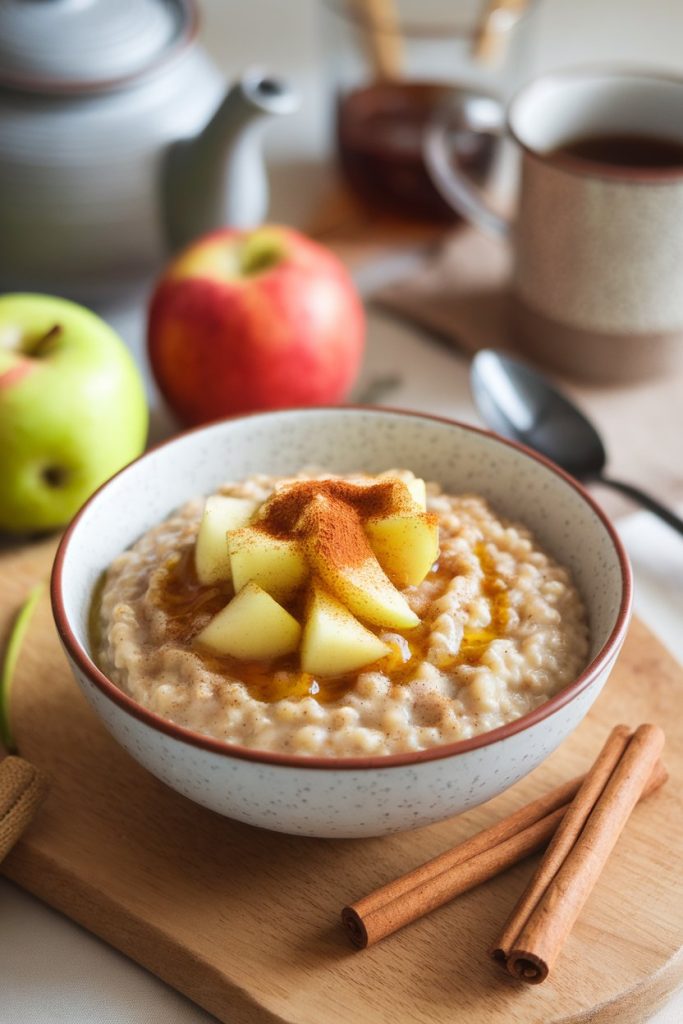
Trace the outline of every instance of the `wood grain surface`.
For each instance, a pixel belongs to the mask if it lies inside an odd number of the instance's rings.
[[[31,625],[15,682],[12,712],[21,753],[50,775],[50,793],[40,814],[1,867],[5,875],[106,940],[229,1024],[331,1024],[342,1020],[362,1024],[566,1024],[590,1021],[642,1024],[683,980],[683,791],[683,671],[640,622],[634,622],[617,667],[590,716],[567,742],[529,777],[494,801],[458,818],[408,834],[373,840],[322,841],[273,834],[224,819],[176,794],[143,770],[110,738],[73,682],[56,637],[47,599],[43,600]],[[353,952],[338,922],[341,906],[436,854],[562,780],[585,769],[617,720],[635,725],[646,720],[663,724],[668,737],[665,759],[672,776],[665,788],[635,810],[550,979],[540,987],[520,986],[489,962],[486,951],[528,878],[536,859],[529,860],[367,951]],[[54,541],[0,555],[0,631],[34,581],[48,575]]]

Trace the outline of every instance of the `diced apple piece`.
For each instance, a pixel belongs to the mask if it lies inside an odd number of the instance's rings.
[[[395,492],[392,498],[392,506],[394,511],[398,511],[398,507],[399,503],[403,504],[406,498],[405,491],[407,491],[411,499],[419,506],[422,511],[426,510],[426,488],[425,481],[412,475],[407,478],[403,476],[397,476],[395,471],[389,470],[378,475],[377,480],[381,481],[389,479],[395,484]]]
[[[413,514],[387,516],[369,519],[364,526],[372,549],[390,580],[399,588],[418,585],[425,577],[438,556],[439,546],[438,518],[436,514],[416,510]]]
[[[239,528],[248,522],[256,507],[256,503],[252,500],[220,495],[214,495],[207,498],[195,546],[195,566],[199,582],[205,585],[231,580],[231,571],[227,541],[227,532]]]
[[[239,592],[209,623],[195,638],[195,643],[221,655],[227,655],[243,660],[270,660],[294,652],[298,647],[301,635],[301,627],[296,619],[255,583],[249,582]]]
[[[342,675],[356,670],[374,662],[390,653],[390,648],[361,624],[336,598],[315,584],[308,604],[301,643],[301,666],[303,671],[318,676]]]
[[[415,477],[405,481],[406,486],[413,500],[422,510],[426,510],[426,485],[424,480],[420,478]]]
[[[246,526],[229,534],[227,543],[230,557],[233,582],[237,592],[248,582],[253,581],[279,601],[286,600],[303,584],[310,571],[300,542],[294,539],[274,537],[260,528]]]
[[[327,495],[319,494],[313,498],[301,516],[297,529],[303,540],[304,551],[312,569],[332,593],[356,616],[372,624],[400,629],[412,628],[418,625],[420,620],[384,573],[372,551],[360,518],[350,506]]]

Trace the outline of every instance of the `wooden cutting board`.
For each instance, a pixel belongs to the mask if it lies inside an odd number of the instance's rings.
[[[229,1024],[331,1024],[338,1021],[371,1024],[553,1024],[591,1021],[642,1024],[683,980],[683,715],[683,671],[641,623],[634,621],[621,658],[600,700],[576,733],[541,767],[503,796],[461,817],[415,832],[382,839],[329,841],[297,838],[265,832],[222,818],[189,802],[146,773],[109,737],[72,680],[53,628],[48,601],[43,599],[30,629],[14,687],[13,716],[21,752],[51,776],[51,792],[35,822],[1,867],[5,875],[124,952]],[[337,921],[341,906],[468,836],[558,782],[585,769],[614,723],[662,723],[668,734],[666,761],[672,777],[666,787],[636,809],[550,980],[540,987],[520,987],[489,962],[485,950],[525,884],[536,860],[529,860],[371,949],[353,952]],[[47,576],[54,548],[52,542],[0,555],[0,630],[34,581]]]

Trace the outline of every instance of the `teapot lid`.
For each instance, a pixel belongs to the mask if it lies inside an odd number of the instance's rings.
[[[33,92],[50,93],[66,93],[104,91],[115,88],[157,67],[176,54],[194,37],[198,25],[194,0],[0,0],[0,85]]]

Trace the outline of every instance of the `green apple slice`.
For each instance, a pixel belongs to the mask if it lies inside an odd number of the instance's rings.
[[[421,583],[438,557],[439,549],[439,538],[438,515],[421,511],[416,507],[412,514],[392,515],[370,519],[365,523],[365,530],[372,548],[382,567],[392,582],[401,589]]]
[[[307,609],[301,645],[301,665],[303,672],[322,677],[349,673],[375,662],[389,653],[390,649],[383,641],[359,622],[339,601],[318,585],[314,585]]]
[[[404,482],[413,500],[423,511],[426,510],[426,485],[424,480],[420,478],[415,477]]]
[[[0,671],[0,742],[10,753],[16,751],[16,745],[11,731],[10,712],[10,700],[12,683],[18,659],[28,627],[36,607],[45,589],[45,584],[41,582],[32,589],[28,597],[17,613],[10,632]]]
[[[411,474],[408,478],[396,475],[394,471],[388,470],[378,475],[376,479],[380,481],[390,480],[395,486],[392,505],[397,505],[404,502],[408,497],[419,506],[422,511],[426,510],[426,485],[424,480]]]
[[[410,629],[418,625],[420,620],[383,571],[372,550],[360,519],[349,506],[324,494],[319,494],[311,501],[301,517],[298,529],[303,538],[304,550],[313,570],[332,593],[356,616],[371,624],[400,629]]]
[[[231,567],[227,537],[228,532],[239,528],[248,522],[257,506],[252,500],[220,495],[214,495],[207,498],[195,546],[195,567],[199,581],[206,586],[219,582],[231,581]]]
[[[249,581],[225,608],[221,610],[195,638],[195,643],[218,654],[231,656],[241,660],[270,660],[293,652],[298,648],[301,635],[301,625],[267,593],[255,583]]]
[[[236,591],[240,591],[249,581],[253,581],[278,601],[286,600],[302,587],[310,571],[299,540],[275,537],[261,529],[248,526],[230,533],[228,537],[228,546],[233,581]]]

